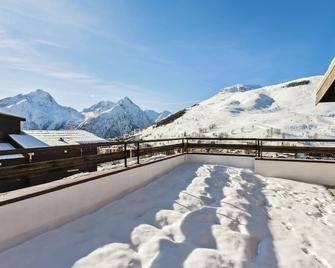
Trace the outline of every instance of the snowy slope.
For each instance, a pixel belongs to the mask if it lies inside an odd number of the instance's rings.
[[[168,124],[157,127],[152,126],[142,131],[139,135],[143,138],[178,137],[186,135],[190,136],[229,137],[309,137],[329,138],[335,136],[335,118],[334,103],[315,105],[315,90],[322,78],[321,76],[314,76],[280,84],[262,87],[248,86],[238,85],[220,90],[216,95],[187,109],[185,114]]]
[[[80,113],[72,108],[59,105],[50,94],[42,90],[39,89],[26,95],[20,94],[14,97],[10,97],[0,100],[0,111],[26,117],[26,122],[22,125],[26,129],[58,129],[75,127],[79,122],[83,120],[84,116]]]
[[[126,134],[135,129],[140,129],[145,128],[151,125],[152,121],[148,117],[144,111],[127,97],[125,97],[119,101],[109,109],[105,110],[100,113],[96,113],[95,116],[86,116],[86,119],[79,126],[79,128],[83,129],[96,134],[101,137],[107,138],[114,137]]]
[[[157,112],[153,110],[144,110],[144,111],[148,117],[151,121],[156,123],[167,117],[172,114],[169,111]]]

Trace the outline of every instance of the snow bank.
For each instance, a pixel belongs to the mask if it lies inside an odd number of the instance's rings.
[[[89,215],[85,216],[35,238],[0,254],[0,266],[4,268],[9,267],[72,267],[76,268],[95,267],[243,267],[335,267],[333,255],[333,242],[335,238],[335,211],[334,200],[324,187],[279,179],[257,176],[249,170],[224,166],[192,163],[180,166],[146,186],[116,201]]]

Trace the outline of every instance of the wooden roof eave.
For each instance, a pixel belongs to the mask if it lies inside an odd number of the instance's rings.
[[[10,119],[12,120],[21,121],[25,121],[27,120],[23,117],[17,116],[15,115],[2,112],[0,112],[0,118]]]
[[[332,85],[335,83],[335,58],[334,58],[323,78],[318,87],[316,91],[316,104],[320,103],[323,99]]]

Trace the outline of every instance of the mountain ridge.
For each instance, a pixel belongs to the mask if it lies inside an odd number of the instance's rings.
[[[0,100],[0,111],[24,117],[27,119],[22,125],[23,129],[49,130],[68,129],[82,129],[87,130],[103,138],[111,138],[129,133],[129,132],[139,128],[146,128],[156,121],[149,119],[145,112],[129,98],[125,97],[116,102],[107,100],[101,101],[89,107],[84,109],[80,112],[70,107],[60,105],[47,91],[40,89],[36,90],[26,94],[19,94],[15,96],[5,98]]]

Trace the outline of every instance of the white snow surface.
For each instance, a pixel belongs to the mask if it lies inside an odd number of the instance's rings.
[[[89,215],[80,218],[6,251],[0,253],[0,267],[5,268],[21,267],[48,268],[72,267],[76,268],[131,267],[245,267],[335,267],[334,249],[335,233],[335,210],[334,199],[324,187],[281,179],[269,178],[256,175],[249,170],[216,165],[196,164],[184,164],[144,187],[135,191]]]
[[[291,137],[308,138],[335,138],[335,118],[334,105],[331,103],[322,103],[316,106],[315,103],[315,91],[323,76],[315,76],[300,79],[280,84],[262,87],[237,85],[220,90],[218,94],[187,109],[185,114],[171,123],[158,127],[152,126],[144,130],[138,134],[141,138],[153,139],[157,138],[180,137],[185,135],[195,137],[201,136],[216,137],[272,137],[287,138]],[[287,87],[288,83],[305,81],[308,80],[310,84]]]
[[[16,148],[14,147],[9,143],[0,143],[0,150],[13,150]]]

